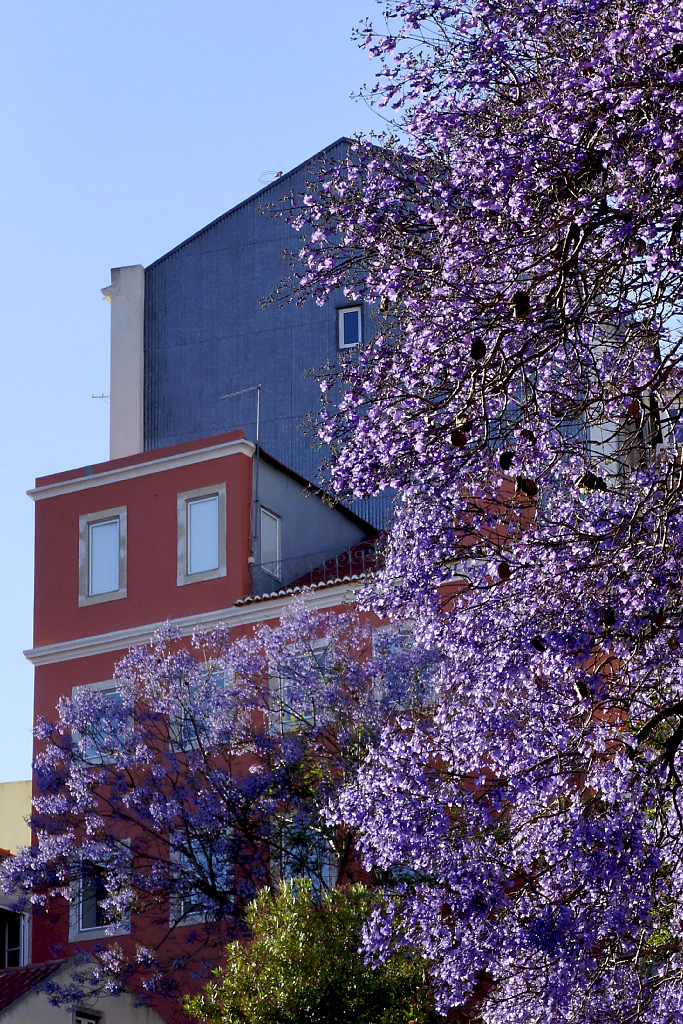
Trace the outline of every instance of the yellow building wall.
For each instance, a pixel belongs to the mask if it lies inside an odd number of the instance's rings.
[[[30,828],[26,823],[31,811],[31,780],[0,783],[0,847],[15,854],[20,847],[29,845],[31,840]]]

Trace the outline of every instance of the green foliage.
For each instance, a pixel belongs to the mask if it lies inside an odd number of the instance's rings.
[[[429,1024],[438,1020],[433,1011],[423,963],[396,954],[374,968],[365,964],[358,948],[361,928],[377,897],[372,891],[360,884],[326,893],[320,903],[312,903],[310,881],[300,880],[283,884],[276,893],[263,888],[246,913],[253,940],[248,945],[236,941],[227,947],[225,963],[214,972],[216,980],[208,985],[202,994],[186,1001],[186,1010],[198,1020],[212,1024],[409,1024]]]

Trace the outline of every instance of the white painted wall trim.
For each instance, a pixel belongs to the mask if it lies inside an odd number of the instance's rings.
[[[101,291],[111,305],[110,360],[110,458],[115,459],[144,451],[144,314],[145,270],[141,265],[116,268],[111,269],[111,284]]]
[[[89,657],[116,651],[126,652],[130,647],[148,643],[156,631],[168,623],[158,622],[43,646],[23,651],[26,657],[35,667]],[[292,602],[294,595],[290,593],[279,597],[208,612],[200,616],[195,615],[173,620],[172,625],[178,629],[182,636],[189,636],[202,629],[211,629],[224,625],[229,628],[279,618],[286,607]],[[352,583],[344,582],[334,586],[301,591],[308,607],[314,610],[323,610],[354,601],[357,591]]]
[[[149,475],[236,454],[243,454],[251,458],[255,451],[255,446],[252,442],[240,439],[222,444],[167,456],[130,466],[113,469],[65,481],[61,481],[31,489],[26,493],[35,501]]]

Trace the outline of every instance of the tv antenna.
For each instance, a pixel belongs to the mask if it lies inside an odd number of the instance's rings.
[[[255,442],[258,448],[260,433],[260,393],[261,385],[259,384],[217,397],[219,401],[225,400],[255,391],[256,391],[256,433]]]

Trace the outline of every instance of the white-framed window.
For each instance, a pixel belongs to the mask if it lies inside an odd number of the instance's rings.
[[[172,849],[170,857],[171,881],[170,920],[173,926],[203,923],[213,916],[215,907],[208,893],[198,884],[193,884],[192,878],[201,875],[209,885],[213,879],[216,889],[224,893],[233,887],[234,859],[209,838],[204,843],[199,835],[185,840],[186,845]],[[234,833],[234,829],[229,829],[226,837],[230,848]]]
[[[109,873],[106,863],[80,857],[75,865],[71,889],[69,916],[69,942],[81,939],[97,939],[113,935],[127,934],[131,928],[128,914],[121,917],[114,916],[105,904],[111,894],[107,882]]]
[[[169,721],[169,738],[172,748],[179,751],[197,749],[201,744],[206,732],[205,725],[201,710],[197,708],[197,692],[200,687],[205,690],[201,700],[208,704],[211,695],[205,691],[207,687],[218,695],[234,684],[234,672],[208,663],[203,670],[203,677],[200,682],[187,681],[187,696],[179,709],[180,713]]]
[[[27,934],[27,920],[25,915],[19,912],[10,910],[6,907],[0,907],[0,969],[22,966],[28,962],[26,956]]]
[[[270,859],[271,881],[274,885],[297,878],[310,879],[312,896],[318,897],[325,891],[335,886],[338,863],[331,844],[325,836],[312,827],[296,823],[286,816],[278,816],[273,821],[271,831],[271,855]]]
[[[226,489],[224,483],[177,494],[177,586],[226,576]]]
[[[124,738],[121,733],[121,698],[116,681],[110,680],[101,681],[72,687],[72,696],[76,696],[79,692],[87,689],[100,692],[104,700],[103,712],[110,708],[116,712],[115,714],[102,713],[89,719],[87,734],[82,734],[75,730],[73,737],[82,759],[93,765],[111,763],[117,751],[123,748]]]
[[[15,897],[10,894],[0,895],[0,969],[28,965],[30,961],[32,916],[31,912],[19,910],[13,905]],[[0,854],[0,863],[6,860],[10,855],[6,851]]]
[[[79,606],[86,606],[127,597],[126,563],[127,507],[118,507],[79,516]]]
[[[76,1009],[74,1012],[74,1024],[100,1024],[103,1020],[101,1015],[88,1010],[82,1010]]]
[[[184,871],[179,871],[177,867],[181,866],[187,869],[191,869],[189,858],[179,853],[173,853],[171,860],[175,870],[171,872],[175,877],[174,891],[171,900],[171,925],[187,925],[205,922],[207,918],[207,901],[205,896],[198,885],[190,886]],[[207,855],[200,851],[200,861],[203,871],[207,870],[208,862]]]
[[[373,658],[381,660],[384,656],[391,667],[390,678],[379,672],[374,681],[374,691],[377,698],[391,697],[392,710],[397,712],[426,710],[436,703],[439,691],[439,662],[436,654],[432,665],[421,654],[414,652],[415,628],[412,620],[374,627],[372,633]]]
[[[675,446],[680,449],[683,441],[683,405],[679,399],[670,403],[660,410],[661,425],[662,431],[662,443],[671,446]]]
[[[102,905],[102,901],[107,898],[106,877],[106,866],[87,861],[81,863],[81,872],[79,882],[78,927],[79,932],[83,932],[104,929],[110,921]]]
[[[260,567],[263,571],[277,579],[281,579],[281,520],[279,516],[269,510],[262,507],[260,511]]]
[[[362,342],[362,306],[354,306],[339,308],[337,312],[338,319],[337,323],[338,341],[338,345],[339,349],[345,349],[354,347],[358,345]]]
[[[294,653],[290,669],[282,667],[276,672],[270,673],[270,728],[272,732],[285,733],[307,725],[315,724],[316,714],[315,690],[311,684],[315,679],[306,679],[314,672],[316,677],[324,671],[331,645],[322,640],[314,645],[312,649]]]

